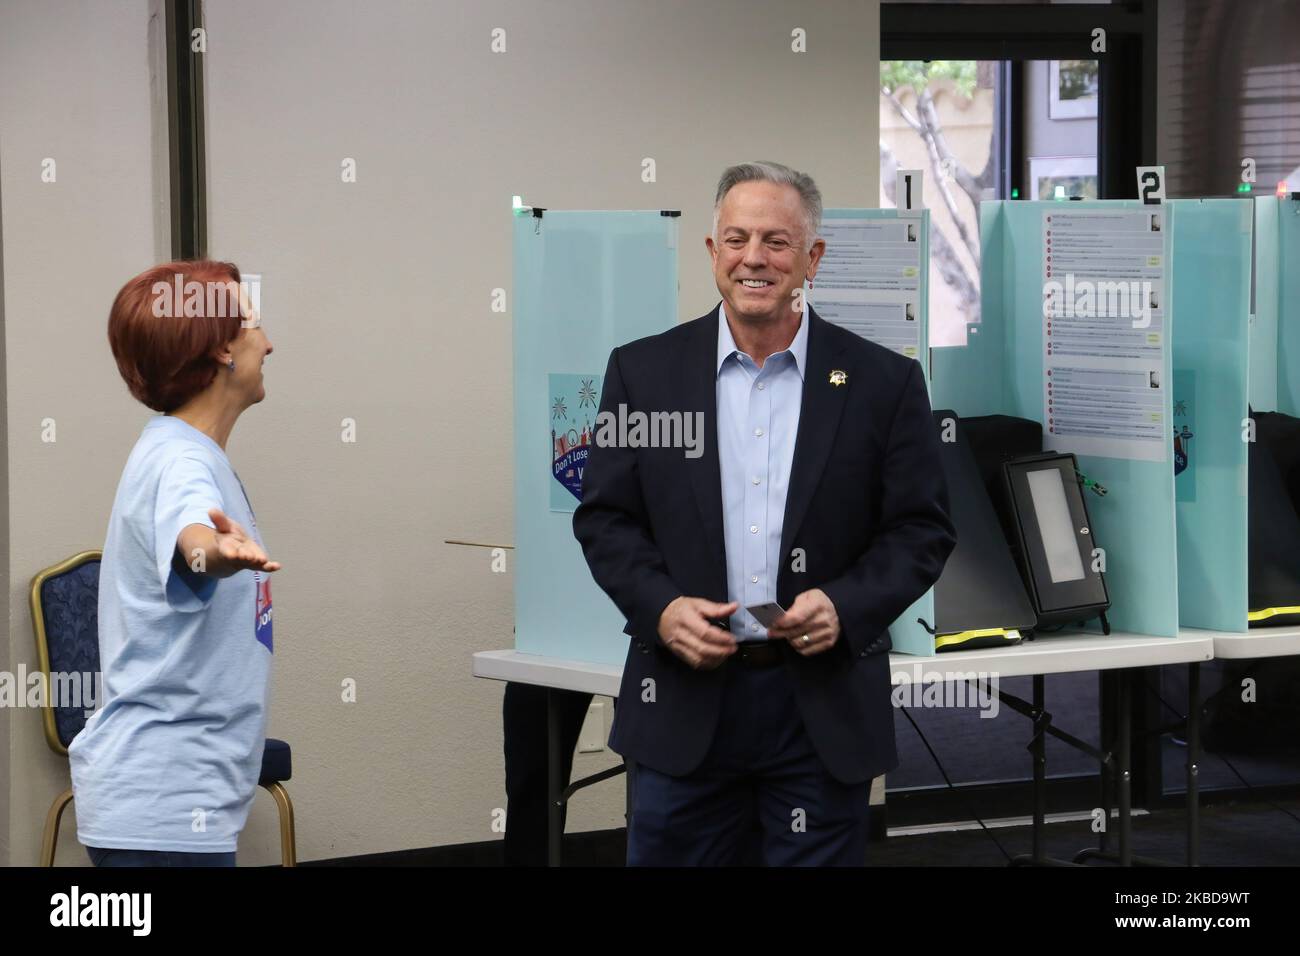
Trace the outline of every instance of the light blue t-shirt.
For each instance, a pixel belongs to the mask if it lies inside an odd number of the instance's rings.
[[[272,642],[270,582],[268,574],[246,569],[222,580],[194,573],[177,552],[177,537],[188,524],[213,525],[207,510],[217,507],[262,544],[246,493],[222,448],[207,435],[174,416],[150,419],[126,463],[114,502],[100,569],[98,620],[104,701],[69,747],[79,841],[86,846],[190,852],[234,852],[257,788],[264,745]]]

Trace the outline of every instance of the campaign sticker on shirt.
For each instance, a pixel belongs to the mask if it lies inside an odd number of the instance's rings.
[[[272,638],[272,604],[270,575],[254,570],[256,585],[255,614],[255,638],[273,653]]]

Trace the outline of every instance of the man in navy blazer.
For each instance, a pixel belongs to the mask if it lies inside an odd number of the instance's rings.
[[[804,301],[803,287],[816,273],[826,243],[818,237],[822,198],[812,178],[776,163],[750,163],[726,169],[717,187],[713,235],[706,239],[722,304],[697,320],[614,349],[605,374],[597,429],[573,526],[595,580],[624,614],[631,639],[610,743],[629,762],[632,802],[628,838],[628,864],[707,865],[737,862],[758,849],[770,865],[864,864],[870,781],[896,766],[887,627],[937,580],[955,540],[926,388],[920,364],[821,319]],[[785,611],[751,613],[748,608],[774,602]]]

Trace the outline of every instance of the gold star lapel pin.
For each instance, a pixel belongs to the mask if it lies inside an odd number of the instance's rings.
[[[831,371],[829,377],[829,382],[834,386],[839,386],[847,383],[847,374],[842,370],[837,369]]]

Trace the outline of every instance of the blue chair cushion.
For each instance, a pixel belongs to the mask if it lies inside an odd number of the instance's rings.
[[[266,738],[259,785],[268,785],[273,783],[286,781],[291,778],[291,753],[290,744],[280,739]]]
[[[99,652],[97,626],[97,605],[100,562],[94,559],[72,570],[43,582],[40,595],[40,608],[43,616],[52,674],[77,675],[83,685],[81,705],[56,706],[54,710],[58,737],[66,748],[85,725],[90,695],[94,686],[94,677],[99,671]]]

